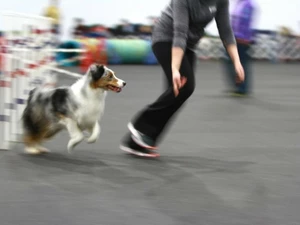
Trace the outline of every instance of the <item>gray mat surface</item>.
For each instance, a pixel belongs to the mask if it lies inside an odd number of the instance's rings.
[[[90,145],[83,143],[76,147],[72,155],[66,152],[68,136],[65,131],[46,144],[53,152],[48,155],[34,157],[23,154],[21,145],[16,145],[13,150],[0,152],[0,225],[7,225],[197,225],[300,225],[300,98],[300,66],[295,64],[284,65],[265,63],[255,63],[255,70],[254,96],[248,99],[230,98],[222,94],[224,87],[220,64],[211,62],[201,62],[197,69],[197,89],[174,123],[160,146],[161,159],[148,160],[131,157],[118,150],[119,142],[126,130],[126,124],[137,111],[157,97],[162,89],[162,72],[158,66],[112,66],[119,77],[127,81],[128,85],[121,94],[109,93],[106,104],[106,110],[102,124],[102,133],[98,143]],[[61,77],[60,84],[71,84],[74,80]]]

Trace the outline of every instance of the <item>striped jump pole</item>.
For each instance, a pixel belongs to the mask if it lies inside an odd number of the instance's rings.
[[[0,150],[11,150],[11,145],[16,142],[20,142],[20,138],[22,134],[21,116],[25,107],[29,91],[36,87],[52,87],[56,86],[57,78],[57,73],[62,73],[74,77],[80,77],[80,75],[71,73],[57,68],[58,64],[55,61],[55,53],[61,51],[83,52],[85,50],[79,49],[70,50],[66,49],[57,49],[55,45],[55,38],[52,31],[51,24],[52,20],[45,17],[14,12],[2,12],[1,17],[3,24],[3,35],[0,44]]]

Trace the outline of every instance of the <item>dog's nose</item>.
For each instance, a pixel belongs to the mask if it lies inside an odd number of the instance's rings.
[[[126,82],[123,82],[123,86],[126,86]]]

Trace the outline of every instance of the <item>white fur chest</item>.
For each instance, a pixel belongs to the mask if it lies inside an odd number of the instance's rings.
[[[94,99],[94,101],[90,100],[82,99],[83,101],[80,102],[81,106],[78,111],[80,116],[82,120],[86,120],[85,121],[84,123],[88,123],[90,121],[93,123],[101,117],[104,111],[105,105],[104,97],[100,99]]]
[[[107,93],[106,91],[102,90],[92,90],[86,87],[83,83],[79,81],[78,83],[74,84],[71,88],[75,96],[76,100],[80,107],[76,110],[75,115],[80,126],[83,127],[89,127],[94,125],[96,121],[100,120],[104,112],[105,106],[105,101]]]

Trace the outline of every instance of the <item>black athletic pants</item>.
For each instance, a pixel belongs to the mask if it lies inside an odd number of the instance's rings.
[[[134,118],[132,122],[135,128],[142,133],[152,138],[153,140],[158,141],[158,139],[166,128],[170,121],[186,100],[190,97],[193,92],[195,88],[195,78],[194,69],[195,61],[196,57],[194,52],[190,50],[186,50],[181,65],[180,72],[181,76],[184,76],[188,79],[184,87],[180,89],[179,94],[176,98],[174,95],[172,77],[171,61],[172,43],[168,42],[160,42],[154,44],[152,48],[155,55],[164,72],[166,83],[165,91],[151,104],[147,106]]]

